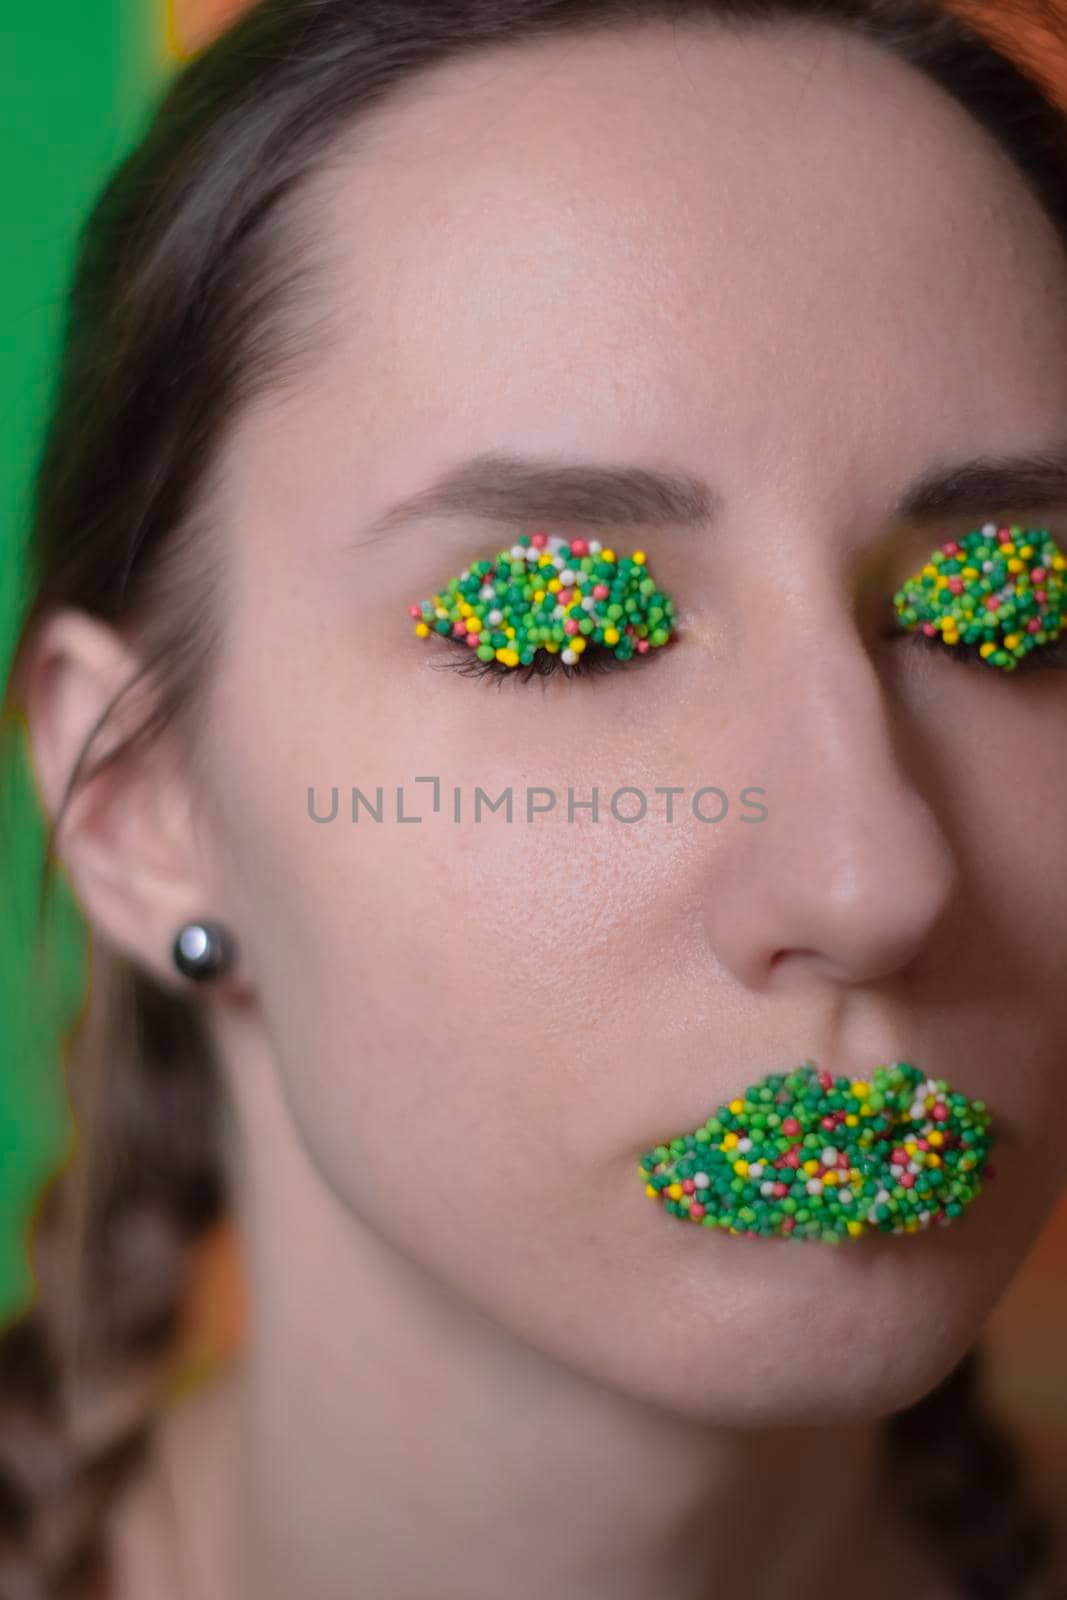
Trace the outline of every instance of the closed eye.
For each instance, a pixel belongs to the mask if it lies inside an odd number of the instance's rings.
[[[903,641],[948,657],[963,666],[979,666],[988,671],[991,664],[980,654],[980,645],[973,643],[947,644],[940,633],[930,635],[920,630],[897,629],[886,634],[887,639]],[[1043,670],[1067,668],[1067,636],[1062,636],[1035,647],[1025,655],[1016,659],[1010,667],[993,665],[993,671],[1029,674]]]
[[[563,661],[560,653],[538,649],[530,662],[510,667],[496,659],[482,660],[465,644],[457,643],[450,648],[456,658],[433,663],[434,667],[479,679],[488,677],[499,681],[511,679],[527,683],[534,677],[545,679],[557,676],[590,680],[640,663],[646,664],[660,654],[661,650],[652,650],[643,655],[636,654],[628,660],[619,659],[612,650],[594,646],[587,649],[573,665]]]

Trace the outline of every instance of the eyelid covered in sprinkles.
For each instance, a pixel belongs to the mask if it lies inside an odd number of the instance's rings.
[[[1057,639],[1064,628],[1063,607],[1067,559],[1047,531],[989,524],[939,546],[924,566],[895,593],[893,604],[905,629],[940,637],[943,645],[977,645],[979,657],[987,664],[1012,672],[1033,649]]]
[[[603,647],[622,662],[668,643],[674,634],[675,608],[671,598],[657,588],[642,550],[622,558],[596,540],[565,539],[540,531],[520,536],[516,543],[493,556],[473,562],[447,584],[442,592],[407,607],[418,637],[449,636],[467,645],[482,662],[496,662],[507,668],[530,665],[538,650],[557,654],[566,665],[574,665],[590,645]]]

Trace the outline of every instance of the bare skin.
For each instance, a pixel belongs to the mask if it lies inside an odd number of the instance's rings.
[[[953,101],[865,42],[798,28],[748,36],[663,26],[580,40],[550,40],[438,72],[381,113],[370,140],[339,154],[313,196],[339,331],[309,384],[248,417],[230,455],[226,647],[192,773],[177,762],[118,779],[73,815],[64,857],[87,914],[168,984],[172,930],[207,907],[236,931],[241,971],[207,1003],[234,1109],[237,1220],[247,1255],[251,1341],[242,1380],[173,1458],[174,1522],[161,1491],[132,1513],[121,1600],[146,1592],[134,1568],[181,1549],[176,1600],[344,1600],[381,1591],[392,1600],[667,1600],[822,1600],[832,1573],[845,1573],[851,1600],[941,1595],[876,1484],[880,1421],[929,1390],[980,1334],[1067,1182],[1059,1125],[1067,1002],[1063,981],[1067,678],[1050,670],[1021,682],[886,637],[888,597],[938,543],[991,518],[1029,519],[1027,504],[902,526],[890,507],[922,472],[979,455],[1047,449],[1067,419],[1067,268],[1050,224],[1016,171]],[[711,529],[633,527],[610,542],[642,549],[680,608],[676,645],[601,682],[484,685],[435,669],[454,645],[415,638],[404,608],[524,529],[441,519],[360,544],[384,508],[475,448],[675,466],[711,478],[722,501]],[[861,1078],[879,1061],[910,1059],[996,1109],[1003,1132],[997,1180],[952,1229],[834,1249],[685,1228],[650,1202],[633,1174],[637,1155],[766,1074],[808,1058]],[[774,809],[763,826],[454,823],[448,806],[420,826],[314,826],[304,811],[307,786],[408,784],[421,772],[465,789],[679,784],[763,785]],[[53,800],[102,697],[129,669],[128,648],[105,630],[63,615],[46,632],[31,716],[42,791]]]

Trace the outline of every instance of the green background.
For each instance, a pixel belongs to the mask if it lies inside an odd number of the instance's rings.
[[[166,49],[164,0],[0,0],[0,163],[5,201],[0,211],[0,284],[3,408],[6,423],[0,442],[0,483],[5,517],[0,545],[0,679],[6,679],[27,597],[25,560],[32,473],[45,414],[77,230],[109,170],[138,135],[149,107],[174,63]],[[27,1235],[44,1183],[69,1154],[73,1135],[64,1068],[63,1041],[81,1007],[86,933],[67,880],[60,872],[48,904],[46,932],[47,969],[35,970],[33,955],[38,886],[44,858],[44,824],[21,722],[3,749],[0,850],[3,908],[0,912],[0,1322],[29,1302],[36,1287],[27,1254]]]

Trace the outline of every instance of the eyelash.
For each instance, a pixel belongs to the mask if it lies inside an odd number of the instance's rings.
[[[548,679],[558,675],[568,678],[591,680],[631,665],[637,660],[646,663],[659,652],[653,650],[644,656],[635,656],[626,661],[621,660],[610,650],[597,647],[585,651],[574,666],[563,662],[560,654],[538,649],[530,663],[511,668],[496,660],[484,661],[465,645],[454,646],[457,659],[438,662],[437,667],[477,679],[495,678],[501,685],[506,678],[527,683],[534,677]]]
[[[913,645],[941,654],[968,668],[976,666],[1004,677],[1003,668],[990,668],[980,654],[978,644],[946,644],[940,634],[929,635],[920,630],[899,629],[885,635],[892,641],[904,640]],[[1043,670],[1062,670],[1067,668],[1067,633],[1054,640],[1038,646],[1019,659],[1011,675],[1030,674]]]
[[[518,680],[525,684],[535,677],[548,679],[558,675],[591,681],[597,677],[610,674],[638,659],[646,663],[654,655],[623,661],[607,650],[593,649],[584,653],[577,664],[569,666],[557,654],[538,650],[531,663],[511,668],[497,661],[482,661],[465,646],[456,646],[456,659],[435,663],[438,668],[476,679],[494,678],[501,686],[506,679]],[[928,635],[919,630],[895,630],[887,636],[890,640],[901,641],[942,655],[965,667],[980,667],[987,672],[991,670],[980,655],[978,645],[946,645],[940,634]],[[1044,670],[1067,670],[1067,634],[1033,650],[1020,659],[1013,673],[1029,675]]]

